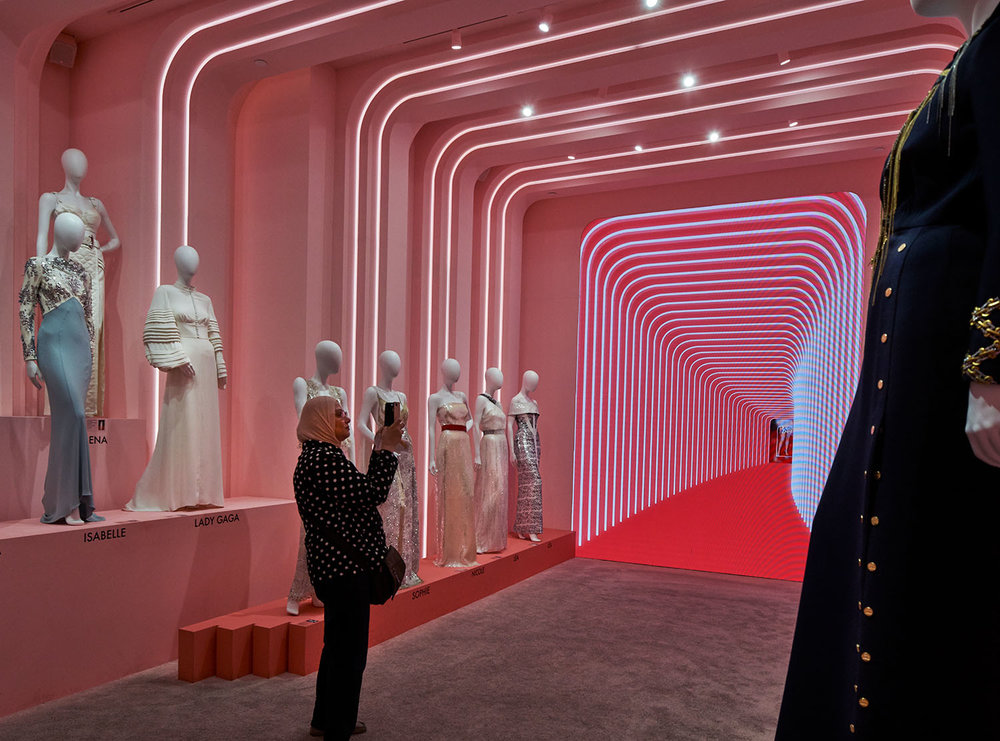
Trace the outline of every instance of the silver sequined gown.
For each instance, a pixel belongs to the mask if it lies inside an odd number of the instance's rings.
[[[378,507],[383,523],[387,544],[396,548],[404,559],[406,571],[400,588],[412,587],[423,582],[418,575],[420,557],[419,500],[417,491],[416,468],[412,449],[398,454],[397,468],[386,502]],[[378,403],[375,413],[378,429],[384,426],[386,403],[397,402],[401,403],[400,414],[408,415],[408,408],[404,396],[375,387]],[[405,442],[411,442],[408,432],[404,429],[403,438]]]
[[[517,463],[518,485],[516,512],[513,532],[522,535],[542,533],[542,486],[539,468],[540,458],[540,440],[537,427],[538,411],[515,414],[516,429],[514,443],[514,452]]]
[[[299,544],[295,571],[288,595],[288,601],[301,602],[307,598],[314,599],[315,593],[308,575],[304,537],[304,528],[300,522]],[[337,387],[321,385],[311,378],[306,380],[307,392],[307,400],[320,396],[329,396],[338,398],[342,405],[346,405],[346,396]],[[342,443],[341,447],[345,454],[349,454],[353,438],[349,438]]]
[[[481,464],[476,477],[475,499],[476,509],[476,541],[478,553],[498,552],[506,549],[508,526],[508,450],[505,434],[506,416],[499,404],[488,395],[481,394],[487,401],[480,422],[480,430],[483,434],[480,444],[480,456]]]

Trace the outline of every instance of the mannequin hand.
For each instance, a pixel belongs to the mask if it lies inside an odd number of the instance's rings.
[[[432,459],[429,465],[429,470],[432,476],[437,476],[438,472],[437,465],[436,467],[436,462]]]
[[[512,452],[509,456],[509,461],[511,466],[516,466],[517,461],[515,456]]]
[[[227,387],[227,382],[228,376],[223,376],[218,378],[218,389],[223,390]]]
[[[42,375],[35,361],[26,361],[26,372],[27,376],[31,382],[36,388],[41,389],[42,387]]]
[[[474,463],[477,468],[481,466],[481,457],[478,453],[474,458]]]
[[[187,377],[192,378],[195,376],[195,370],[190,362],[189,362],[179,366],[177,366],[175,370],[177,370]]]
[[[1000,467],[1000,386],[993,384],[984,384],[974,382],[970,383],[969,403],[965,431],[973,451],[978,458],[989,465]]]

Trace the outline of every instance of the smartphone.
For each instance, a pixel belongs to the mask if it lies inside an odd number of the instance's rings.
[[[384,426],[388,427],[394,424],[398,416],[399,402],[389,402],[385,404],[384,422]]]

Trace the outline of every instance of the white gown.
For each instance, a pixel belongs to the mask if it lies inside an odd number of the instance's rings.
[[[156,445],[149,463],[125,509],[136,511],[171,511],[186,507],[224,505],[218,393],[218,379],[227,376],[219,330],[210,297],[178,282],[172,285],[162,285],[156,289],[147,317],[143,335],[147,358],[151,365],[168,373],[159,422]],[[196,372],[193,377],[186,376],[180,368],[190,362]]]

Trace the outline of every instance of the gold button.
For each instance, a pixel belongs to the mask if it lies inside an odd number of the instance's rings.
[[[861,516],[860,514],[860,520],[863,524],[864,518],[863,513]]]
[[[888,335],[884,332],[881,336],[880,340],[882,343],[886,343],[888,338]]]
[[[880,471],[876,471],[875,474],[875,479],[878,480],[881,478],[881,474]]]
[[[897,252],[901,252],[907,247],[906,243],[901,243],[897,248]]]
[[[856,648],[857,652],[860,652],[860,644],[856,644]]]
[[[872,427],[871,425],[870,432],[873,436],[874,434],[876,429],[874,425]]]
[[[855,726],[853,723],[849,725],[850,732],[853,733],[851,734],[855,733]]]
[[[882,389],[884,387],[884,383],[883,379],[879,379],[877,383],[877,387],[878,389]]]
[[[887,298],[891,296],[892,294],[892,288],[890,287],[885,290],[884,295]]]
[[[865,662],[870,662],[871,658],[869,653],[867,652],[862,652],[861,655],[861,660]]]
[[[863,614],[868,617],[871,617],[873,614],[873,610],[870,606],[863,608]]]
[[[867,477],[867,470],[866,468],[863,472],[864,476]]]
[[[879,524],[879,520],[878,516],[872,516],[870,521],[872,526],[876,526]]]
[[[867,708],[869,706],[869,702],[867,698],[863,697],[861,697],[858,702],[859,706],[863,708]]]
[[[858,690],[858,685],[856,684],[855,683],[854,688],[855,694]]]
[[[859,600],[858,605],[858,609],[861,610],[862,608],[862,604]]]
[[[868,572],[872,572],[876,571],[876,566],[875,562],[868,562],[867,566]]]
[[[862,559],[859,558],[858,561],[858,566],[860,567],[862,564]]]

